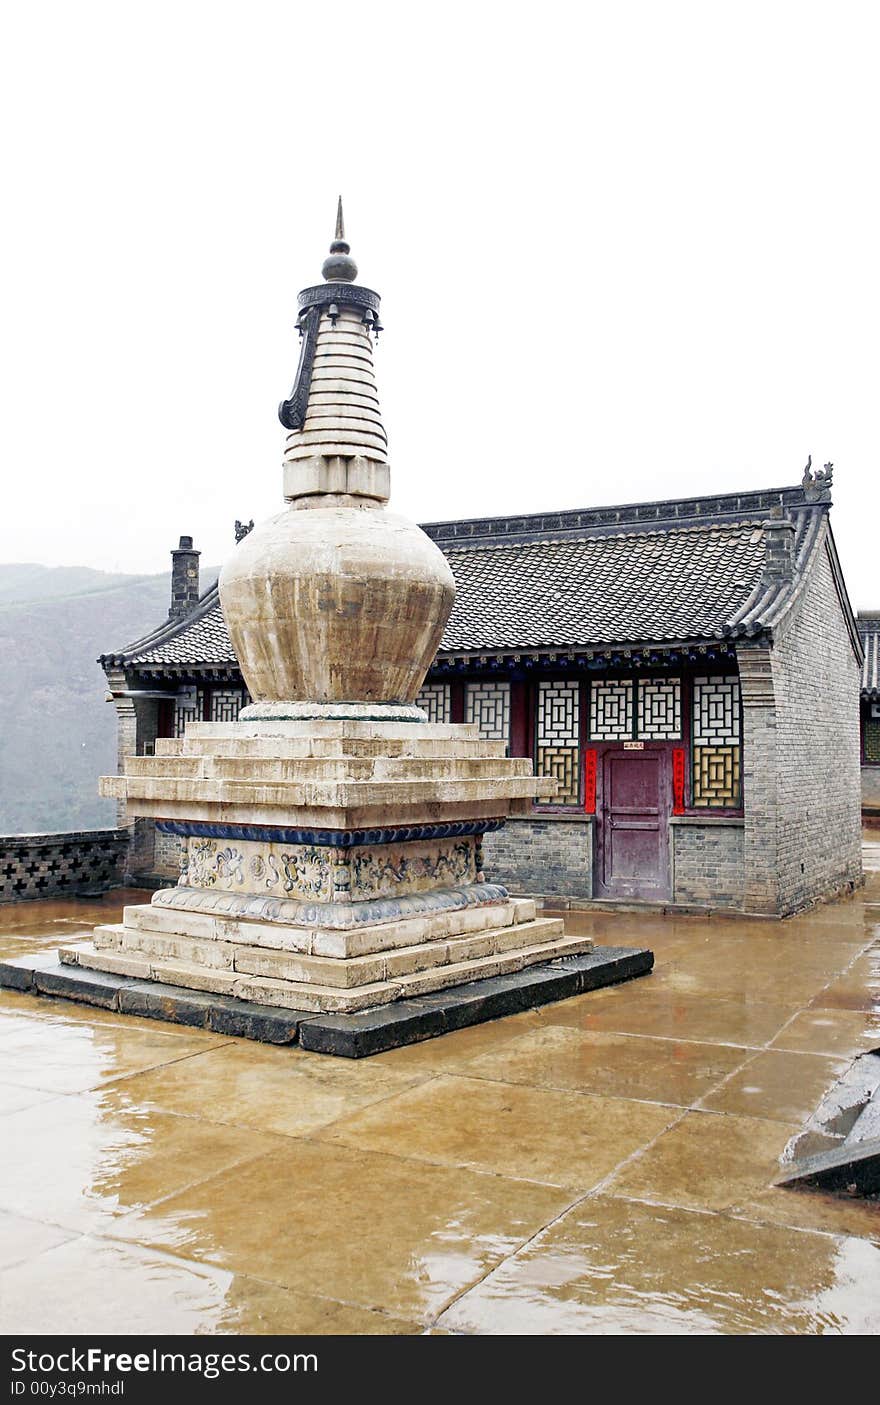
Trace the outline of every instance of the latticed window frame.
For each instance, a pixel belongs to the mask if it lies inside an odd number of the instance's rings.
[[[211,688],[205,705],[209,721],[232,721],[236,720],[242,708],[250,702],[250,695],[244,686],[226,685]],[[237,699],[237,707],[233,704]]]
[[[423,707],[428,714],[429,721],[433,723],[449,723],[452,718],[452,691],[450,682],[432,680],[423,684],[416,699],[417,705]]]
[[[578,714],[577,743],[569,749],[575,752],[576,798],[569,800],[561,800],[555,797],[536,803],[536,808],[567,813],[581,809],[583,804],[583,762],[586,733],[585,709],[588,704],[588,689],[583,680],[571,678],[568,674],[535,679],[531,703],[533,713],[531,730],[532,740],[532,757],[536,774],[543,774],[539,768],[539,740],[541,684],[570,686],[576,690]]]
[[[462,685],[462,704],[464,723],[477,723],[480,727],[481,736],[488,740],[503,741],[508,755],[510,750],[513,692],[511,680],[502,678],[468,678]],[[499,729],[501,735],[491,734],[483,729],[480,717],[472,715],[478,710],[470,706],[476,689],[485,689],[501,690],[506,699],[502,704],[501,710],[505,725]],[[453,712],[455,705],[452,699]]]
[[[633,717],[634,739],[643,741],[649,744],[670,743],[682,743],[685,738],[685,712],[687,696],[686,681],[678,671],[667,674],[640,674],[635,680]],[[662,736],[645,728],[643,721],[643,699],[648,689],[652,686],[660,685],[671,689],[675,725]]]
[[[184,737],[186,725],[191,722],[204,720],[206,692],[205,688],[197,685],[195,706],[191,708],[181,708],[177,698],[173,699],[172,710],[172,735],[178,739]]]
[[[585,709],[586,739],[590,744],[603,745],[613,745],[632,740],[642,740],[649,744],[684,741],[685,735],[686,695],[686,682],[680,672],[667,674],[645,674],[617,675],[590,679],[586,689]],[[660,736],[645,731],[642,723],[643,699],[646,687],[652,684],[676,685],[677,689],[675,700],[675,714],[677,718],[677,725],[668,735]],[[594,716],[598,689],[610,685],[624,685],[629,691],[628,705],[629,723],[627,730],[615,736],[608,736],[596,731]]]
[[[230,717],[216,717],[217,707],[214,697],[238,694],[240,699],[238,711],[251,703],[252,699],[246,685],[242,682],[237,683],[196,684],[196,703],[193,709],[179,709],[177,699],[171,700],[170,721],[165,725],[170,725],[170,735],[179,738],[184,735],[186,725],[193,721],[234,720]]]
[[[638,706],[637,695],[637,679],[631,675],[611,675],[613,676],[590,679],[584,690],[585,734],[588,741],[603,745],[615,745],[634,738]],[[619,692],[624,687],[628,693],[628,730],[615,736],[594,735],[594,713],[598,689],[612,687]]]
[[[743,716],[741,683],[737,672],[726,672],[705,668],[691,675],[687,681],[687,692],[683,704],[687,722],[687,734],[690,756],[687,787],[687,812],[696,816],[719,815],[741,815],[743,811],[744,775]],[[736,757],[731,759],[737,774],[736,798],[717,804],[697,800],[696,771],[699,760],[699,752],[710,745],[696,741],[695,711],[697,703],[697,683],[704,678],[716,678],[723,681],[737,683],[737,703],[738,741],[734,743],[726,742],[713,745],[721,750],[736,750]]]

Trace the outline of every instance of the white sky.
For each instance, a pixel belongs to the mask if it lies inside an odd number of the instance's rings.
[[[381,292],[386,329],[375,359],[393,466],[393,507],[419,520],[561,508],[798,483],[807,456],[836,466],[834,526],[854,606],[880,608],[877,550],[880,497],[880,203],[878,199],[880,12],[875,4],[702,3],[458,4],[238,3],[29,3],[6,7],[0,42],[3,297],[0,324],[2,510],[0,559],[158,572],[181,531],[193,534],[207,565],[229,554],[234,518],[265,517],[280,507],[281,428],[275,414],[296,373],[296,291],[319,280],[340,188],[361,281]]]

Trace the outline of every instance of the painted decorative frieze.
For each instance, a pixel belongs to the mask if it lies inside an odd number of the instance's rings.
[[[477,874],[476,842],[473,836],[351,848],[238,841],[190,836],[179,884],[186,887],[280,896],[311,902],[360,902],[396,894],[421,892],[473,883]]]

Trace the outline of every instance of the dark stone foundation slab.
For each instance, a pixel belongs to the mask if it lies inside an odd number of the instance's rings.
[[[638,948],[596,947],[589,954],[564,958],[512,974],[480,980],[351,1015],[319,1014],[266,1006],[151,981],[122,977],[61,964],[55,953],[24,956],[0,962],[0,985],[17,991],[64,998],[138,1016],[212,1030],[216,1032],[348,1058],[360,1058],[581,994],[651,972],[654,962],[653,951]]]

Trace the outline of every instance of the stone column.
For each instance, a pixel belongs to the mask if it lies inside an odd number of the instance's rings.
[[[126,757],[137,754],[137,717],[133,698],[124,695],[127,688],[127,682],[124,671],[119,667],[106,670],[109,693],[116,709],[117,725],[117,775],[124,775]],[[121,828],[129,822],[126,799],[118,799],[117,804],[117,826]]]
[[[737,646],[743,711],[742,758],[745,829],[744,834],[744,910],[758,914],[776,915],[779,910],[777,847],[778,783],[776,724],[776,706],[769,645],[763,644]]]
[[[145,739],[154,744],[157,730],[158,705],[155,699],[136,699],[129,694],[129,681],[122,668],[110,668],[106,673],[110,693],[116,709],[117,721],[117,775],[125,775],[127,758],[143,753]],[[130,813],[126,799],[117,799],[116,826],[120,829],[127,829],[129,834],[128,848],[124,865],[126,880],[154,870],[155,826],[151,819],[135,819]]]

